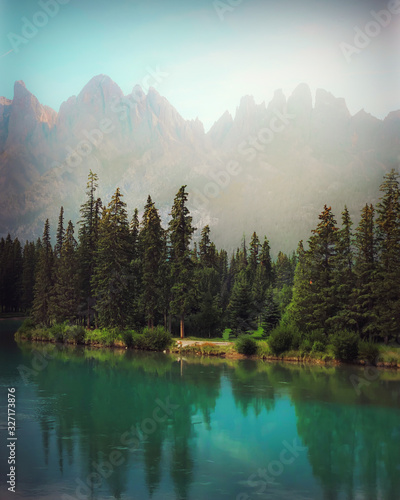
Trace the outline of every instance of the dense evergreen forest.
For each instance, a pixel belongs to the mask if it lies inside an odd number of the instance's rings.
[[[231,256],[224,250],[218,250],[212,241],[209,226],[203,227],[199,244],[193,243],[194,226],[188,208],[186,186],[180,187],[172,206],[168,228],[163,228],[158,210],[149,195],[141,221],[136,208],[130,222],[122,194],[118,188],[106,207],[96,195],[99,180],[94,172],[89,174],[85,201],[82,205],[77,234],[71,221],[65,224],[63,207],[59,215],[55,245],[51,244],[49,220],[45,223],[43,237],[23,245],[9,235],[0,241],[0,303],[2,312],[29,312],[35,324],[47,326],[67,321],[73,324],[114,328],[141,328],[162,325],[174,334],[210,337],[218,336],[227,327],[236,335],[262,328],[267,335],[275,328],[294,328],[314,338],[325,337],[344,330],[356,333],[359,338],[372,341],[397,339],[400,333],[400,200],[399,175],[393,170],[384,176],[379,204],[362,207],[359,225],[353,230],[349,211],[344,206],[339,227],[330,207],[325,205],[305,249],[301,240],[296,252],[288,256],[280,251],[275,261],[271,259],[268,237],[261,238],[254,232],[249,242],[242,239],[240,247]]]

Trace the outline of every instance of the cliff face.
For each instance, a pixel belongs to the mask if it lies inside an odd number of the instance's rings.
[[[15,82],[13,101],[0,97],[0,234],[11,232],[23,239],[40,236],[46,216],[55,224],[60,205],[64,205],[68,217],[75,221],[79,218],[79,207],[82,202],[89,168],[99,174],[101,194],[105,202],[117,186],[121,188],[129,209],[142,208],[149,192],[166,219],[175,194],[181,185],[188,184],[191,208],[198,228],[207,223],[213,228],[216,242],[229,248],[235,246],[243,232],[256,231],[269,237],[273,245],[287,251],[296,247],[298,239],[307,237],[324,202],[336,207],[337,219],[346,202],[356,218],[362,203],[377,201],[379,184],[385,171],[398,166],[400,155],[400,111],[391,112],[384,120],[378,120],[363,110],[351,117],[343,99],[336,98],[324,90],[317,90],[313,107],[310,88],[301,83],[287,99],[280,90],[276,91],[270,103],[256,104],[251,96],[243,96],[233,118],[227,111],[206,134],[200,120],[184,120],[173,106],[152,87],[146,95],[138,85],[125,97],[117,84],[104,74],[91,79],[80,93],[62,104],[58,113],[38,101],[26,88],[23,82]]]

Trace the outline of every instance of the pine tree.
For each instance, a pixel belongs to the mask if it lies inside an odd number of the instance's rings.
[[[136,208],[135,207],[133,216],[130,225],[130,232],[131,248],[132,258],[135,259],[139,258],[139,238],[140,226],[138,213],[138,209]]]
[[[292,286],[292,275],[293,273],[291,263],[289,258],[286,254],[281,251],[279,251],[276,262],[274,264],[274,268],[275,284],[276,288],[281,289],[285,285]]]
[[[374,207],[367,204],[362,210],[360,223],[356,229],[355,242],[355,263],[354,267],[355,279],[355,284],[352,292],[350,296],[351,310],[350,323],[354,325],[360,335],[371,340],[375,338],[379,333],[380,329],[380,321],[378,315],[377,305],[378,299],[376,281],[377,283],[377,259],[376,240],[374,228]]]
[[[149,327],[153,328],[155,316],[160,309],[162,287],[160,271],[164,254],[163,249],[164,238],[163,237],[164,230],[161,226],[161,222],[158,211],[155,206],[150,196],[148,196],[147,203],[144,211],[140,236],[141,245],[143,250],[142,269],[142,304]]]
[[[270,253],[270,246],[267,237],[265,237],[261,248],[260,257],[260,265],[262,272],[262,278],[265,290],[273,283],[273,274],[272,263]]]
[[[332,283],[335,289],[336,301],[336,314],[328,320],[334,329],[339,330],[350,326],[351,322],[351,310],[350,297],[355,284],[355,279],[353,269],[353,238],[351,229],[352,223],[350,215],[346,205],[342,214],[342,228],[337,231],[337,236],[336,255],[333,262],[333,268]]]
[[[95,308],[98,314],[100,324],[109,327],[123,327],[127,325],[130,306],[129,286],[130,278],[130,237],[128,220],[124,201],[118,187],[107,208],[103,209],[103,215],[99,224],[98,244],[95,256],[95,264],[92,279],[92,284],[96,299]]]
[[[236,278],[229,305],[229,320],[230,328],[237,334],[245,333],[248,331],[256,328],[255,320],[256,312],[254,309],[254,305],[251,293],[251,287],[248,281],[245,270],[242,270]]]
[[[299,328],[305,331],[322,329],[328,334],[332,329],[328,319],[336,314],[337,309],[334,279],[334,265],[337,248],[337,231],[336,222],[330,208],[325,205],[323,212],[319,215],[320,222],[309,240],[309,248],[300,258],[296,269],[293,293],[293,300],[290,306],[290,313]]]
[[[72,321],[77,318],[79,302],[79,277],[77,267],[77,243],[74,237],[74,226],[70,220],[61,245],[61,252],[59,261],[55,271],[54,284],[49,305],[49,315],[52,321],[59,323],[66,320]]]
[[[377,238],[379,257],[379,262],[377,276],[377,295],[379,296],[378,313],[380,319],[381,335],[387,342],[390,337],[396,337],[399,335],[400,313],[400,196],[399,175],[393,170],[384,176],[384,181],[380,187],[380,190],[383,194],[377,206],[377,217],[376,221],[377,229]]]
[[[261,326],[263,312],[265,307],[266,299],[266,293],[273,280],[272,275],[272,266],[270,254],[270,249],[268,240],[265,236],[261,250],[257,235],[254,232],[250,248],[250,259],[248,269],[248,273],[252,287],[252,296],[253,302],[258,318],[258,322]]]
[[[159,269],[161,285],[160,307],[163,313],[164,319],[164,328],[168,330],[171,334],[171,319],[170,304],[172,300],[171,290],[172,286],[171,261],[171,251],[168,236],[168,231],[163,231],[162,253],[160,269]]]
[[[13,311],[19,311],[21,307],[22,299],[22,284],[23,262],[22,248],[19,239],[15,238],[13,242],[12,269],[12,283],[13,285],[10,291],[12,305],[11,307]]]
[[[195,270],[195,280],[197,287],[196,313],[191,318],[197,333],[211,337],[211,332],[215,333],[220,328],[222,311],[220,303],[221,301],[221,283],[222,273],[220,269],[221,262],[214,244],[210,239],[210,231],[209,226],[205,226],[201,234],[199,262]]]
[[[246,242],[246,238],[244,233],[242,240],[240,250],[238,247],[236,258],[237,256],[238,270],[239,272],[246,269],[248,265],[247,249]]]
[[[201,233],[201,239],[199,245],[199,258],[200,264],[204,267],[217,267],[217,260],[216,249],[214,243],[210,239],[210,229],[207,224],[203,229]]]
[[[144,314],[141,306],[142,284],[142,269],[143,249],[141,245],[139,236],[140,230],[140,225],[138,213],[138,209],[135,208],[130,225],[130,261],[129,266],[130,270],[129,291],[129,298],[131,306],[129,315],[131,323],[135,326],[138,327],[142,325],[144,320]]]
[[[53,273],[54,257],[50,237],[50,226],[48,218],[45,223],[37,269],[35,286],[34,289],[34,297],[32,309],[32,316],[35,323],[48,326],[50,324],[49,311],[49,306],[53,284]]]
[[[262,325],[265,332],[270,333],[278,324],[281,316],[280,313],[279,306],[275,299],[274,294],[272,287],[271,287],[266,291],[265,306],[263,311],[262,320],[263,320]]]
[[[247,268],[248,278],[249,276],[250,283],[252,283],[255,277],[259,263],[260,257],[259,255],[260,251],[260,241],[255,231],[253,233],[250,244],[250,253],[249,260]]]
[[[314,306],[315,328],[322,328],[326,331],[330,330],[327,320],[333,316],[336,312],[337,305],[336,300],[336,290],[334,284],[334,265],[337,249],[337,230],[336,222],[330,208],[325,205],[323,211],[319,217],[320,221],[316,229],[312,231],[313,235],[309,241],[309,250],[311,258],[311,269],[312,273],[311,277],[312,285],[311,289],[315,299]]]
[[[35,276],[36,256],[35,243],[26,241],[23,251],[23,259],[22,282],[22,307],[25,311],[31,309],[33,301],[34,293]]]
[[[81,218],[79,222],[79,245],[78,256],[80,280],[80,286],[83,302],[83,311],[86,311],[87,326],[89,327],[91,318],[93,314],[94,296],[92,285],[92,280],[94,268],[95,255],[98,239],[98,228],[102,204],[100,199],[95,199],[95,194],[98,187],[98,176],[90,170],[88,177],[86,196],[87,194],[87,201],[82,205],[80,210]]]
[[[218,267],[220,279],[221,286],[220,291],[220,303],[223,311],[225,311],[227,307],[229,300],[230,289],[229,286],[229,281],[228,258],[228,253],[224,250],[220,250],[218,257]]]
[[[302,239],[297,249],[298,261],[295,271],[292,302],[290,304],[288,309],[290,318],[297,326],[301,331],[305,332],[309,331],[315,327],[313,314],[314,298],[311,287],[313,286],[311,271],[311,257],[309,253],[304,250]]]
[[[63,207],[61,207],[59,217],[57,230],[56,237],[56,244],[54,250],[54,256],[56,260],[60,257],[65,234],[64,225],[64,211]]]
[[[169,232],[171,244],[171,257],[172,295],[171,312],[180,316],[180,337],[184,338],[184,321],[185,315],[189,310],[193,303],[195,295],[195,288],[193,278],[193,271],[194,265],[191,259],[190,251],[189,247],[192,235],[195,230],[192,225],[192,218],[186,205],[188,195],[185,190],[186,186],[182,186],[175,197],[173,206],[171,212],[172,219],[169,223]]]

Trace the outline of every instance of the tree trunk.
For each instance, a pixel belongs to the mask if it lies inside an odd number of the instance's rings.
[[[180,320],[180,338],[184,338],[184,316],[182,313]]]
[[[170,334],[172,330],[172,324],[171,326],[172,320],[171,314],[169,314],[168,319],[168,330]]]

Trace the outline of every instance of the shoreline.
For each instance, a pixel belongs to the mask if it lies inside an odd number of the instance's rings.
[[[370,366],[375,368],[395,370],[400,369],[400,363],[379,361],[375,364],[368,363],[364,360],[358,360],[351,362],[345,362],[333,359],[325,360],[308,356],[272,356],[247,355],[241,354],[234,350],[234,343],[230,342],[204,342],[187,340],[191,343],[184,346],[179,346],[178,343],[183,341],[175,341],[175,345],[162,350],[157,350],[139,349],[127,346],[121,342],[118,342],[108,346],[103,344],[95,343],[57,342],[45,339],[27,339],[22,336],[15,342],[44,343],[57,345],[62,345],[86,347],[100,349],[108,349],[136,351],[143,352],[157,352],[167,354],[172,354],[181,357],[182,355],[189,356],[196,358],[202,357],[227,359],[232,360],[248,360],[274,362],[280,362],[292,364],[318,365],[321,366],[356,366],[363,367]],[[229,347],[232,349],[220,350],[211,350],[217,347]]]

